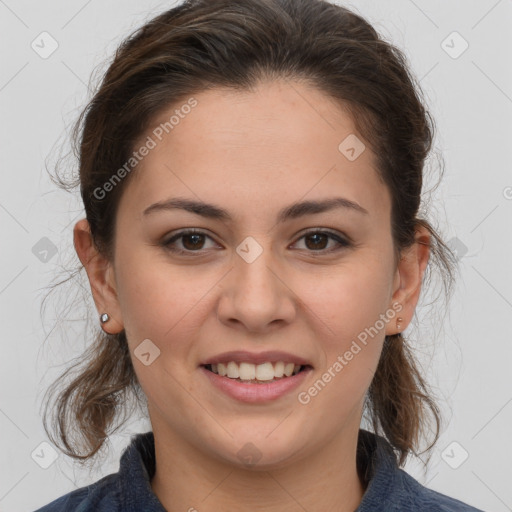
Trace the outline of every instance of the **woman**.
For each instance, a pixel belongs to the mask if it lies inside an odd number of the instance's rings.
[[[119,47],[98,91],[80,118],[80,185],[86,216],[74,226],[74,245],[88,277],[103,332],[86,356],[83,372],[59,395],[53,423],[64,452],[82,461],[99,453],[130,393],[145,403],[153,431],[135,436],[121,458],[119,472],[55,500],[40,511],[220,511],[372,511],[381,510],[476,511],[473,507],[422,486],[400,468],[435,420],[434,444],[439,435],[440,415],[402,335],[414,316],[428,264],[436,263],[449,283],[454,259],[433,227],[418,215],[421,198],[423,165],[432,144],[433,127],[401,52],[380,38],[366,21],[346,9],[320,0],[188,1],[150,20]],[[375,432],[360,428],[365,412]]]

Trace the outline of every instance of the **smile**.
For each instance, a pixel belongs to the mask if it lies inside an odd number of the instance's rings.
[[[261,364],[255,364],[248,362],[241,362],[231,361],[227,363],[210,364],[203,366],[208,370],[220,376],[246,383],[266,383],[293,376],[305,369],[305,365],[301,365],[279,361],[274,363],[270,362],[265,362]]]
[[[242,379],[238,377],[231,377],[227,375],[229,363],[217,363],[217,372],[213,372],[214,364],[201,365],[199,369],[206,378],[206,382],[223,395],[240,402],[251,403],[265,403],[275,401],[282,397],[290,396],[294,390],[304,385],[304,381],[314,369],[308,365],[296,365],[290,366],[283,363],[289,374],[291,369],[291,373],[288,377],[283,371],[282,377],[277,377],[281,371],[281,363],[264,363],[257,365],[249,363],[234,363],[229,368],[234,376],[235,368],[245,376],[257,378]],[[259,365],[264,369],[257,372],[261,378],[261,372],[266,372],[266,380],[258,380],[256,372]],[[219,365],[222,372],[227,372],[223,377],[219,372]],[[244,365],[248,364],[249,368]]]

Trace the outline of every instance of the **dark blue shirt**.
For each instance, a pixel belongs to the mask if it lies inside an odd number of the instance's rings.
[[[460,501],[426,488],[398,466],[391,445],[382,437],[362,429],[359,432],[357,452],[357,468],[361,479],[367,483],[366,490],[359,506],[355,512],[417,512],[484,512]],[[155,472],[155,452],[153,432],[134,435],[130,444],[122,454],[118,473],[108,475],[88,486],[80,488],[61,497],[36,511],[41,512],[167,512],[151,488],[150,482]]]

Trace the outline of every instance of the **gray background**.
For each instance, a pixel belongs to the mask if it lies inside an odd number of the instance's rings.
[[[446,425],[433,452],[426,474],[417,461],[410,460],[405,469],[427,486],[486,510],[497,512],[512,511],[511,429],[512,411],[511,361],[512,255],[512,196],[511,151],[512,73],[510,68],[512,13],[512,0],[452,1],[389,0],[344,3],[367,17],[386,38],[405,50],[414,72],[420,80],[438,128],[436,147],[444,156],[447,173],[432,199],[431,218],[458,253],[461,270],[456,290],[444,322],[423,319],[424,307],[418,307],[416,324],[406,331],[439,398]],[[48,313],[41,319],[40,304],[48,285],[78,263],[72,244],[72,225],[83,216],[78,196],[59,191],[50,181],[45,170],[45,160],[50,168],[60,151],[68,151],[67,131],[87,99],[90,74],[99,64],[100,72],[121,40],[144,21],[172,6],[171,2],[111,0],[38,1],[0,0],[0,36],[3,60],[0,70],[1,157],[0,218],[3,242],[1,247],[0,302],[3,335],[0,362],[0,511],[31,511],[59,496],[117,470],[119,457],[131,433],[150,430],[148,421],[134,417],[123,431],[112,436],[112,448],[102,466],[90,471],[78,467],[61,453],[54,461],[40,418],[41,401],[46,387],[86,345],[83,307],[78,303],[65,323],[54,327],[69,303],[67,296],[51,299]],[[33,41],[46,51],[52,48],[50,36],[39,36],[46,30],[58,44],[58,49],[45,59],[31,47]]]

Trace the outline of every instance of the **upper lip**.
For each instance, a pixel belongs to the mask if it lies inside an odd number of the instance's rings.
[[[288,363],[293,363],[297,365],[312,365],[305,359],[293,354],[281,351],[268,351],[256,353],[245,351],[229,351],[213,356],[200,363],[200,365],[205,365],[223,363],[227,363],[231,361],[240,362],[246,362],[254,364],[262,364],[266,362],[276,363],[280,361]]]

